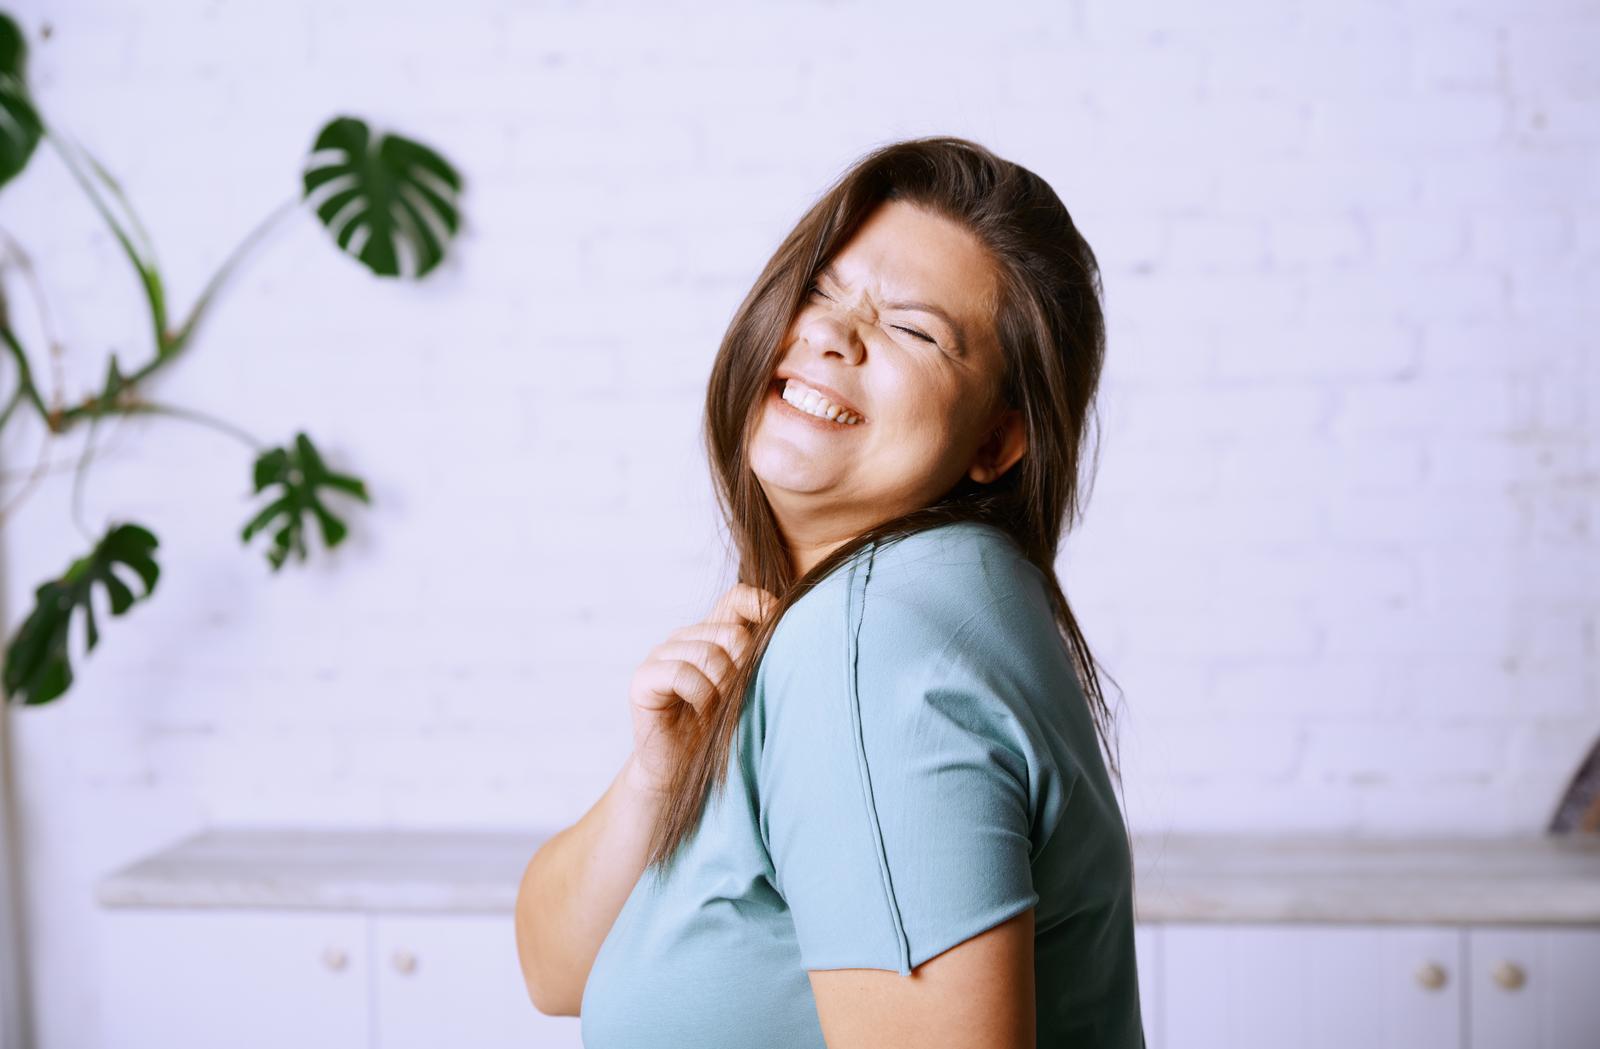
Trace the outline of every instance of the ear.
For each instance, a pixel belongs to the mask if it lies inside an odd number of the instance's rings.
[[[1005,410],[990,428],[989,436],[976,452],[967,475],[979,483],[991,483],[1012,467],[1026,452],[1027,438],[1022,414],[1019,409],[1011,408]]]

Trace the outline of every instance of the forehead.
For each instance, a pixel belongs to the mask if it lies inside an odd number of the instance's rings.
[[[977,238],[957,223],[897,199],[879,207],[831,261],[836,277],[852,289],[863,288],[875,297],[887,301],[917,301],[942,307],[959,323],[967,337],[969,355],[990,339],[998,279],[987,252]]]

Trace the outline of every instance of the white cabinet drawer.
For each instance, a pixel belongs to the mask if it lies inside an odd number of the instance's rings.
[[[227,1046],[231,1049],[347,1049],[368,1044],[368,917],[352,913],[153,909],[116,911],[107,916],[103,959],[105,976],[102,1045],[131,1049],[168,1049],[191,1046]]]
[[[579,1018],[544,1016],[531,1002],[522,977],[516,949],[512,914],[500,915],[405,915],[383,914],[373,915],[377,1045],[385,1049],[438,1049],[443,1046],[470,1046],[474,1049],[582,1049]]]
[[[1452,927],[1369,926],[1357,927],[1305,924],[1170,924],[1162,926],[1160,941],[1160,1023],[1146,1026],[1159,1032],[1162,1049],[1345,1049],[1357,1045],[1374,1049],[1457,1049],[1462,1043],[1462,932]]]
[[[1470,1010],[1471,1049],[1596,1049],[1600,1044],[1600,929],[1477,927],[1467,932]]]

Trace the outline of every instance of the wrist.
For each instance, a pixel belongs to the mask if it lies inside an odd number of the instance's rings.
[[[649,774],[642,766],[636,752],[628,757],[623,770],[622,779],[627,788],[637,796],[650,801],[658,801],[666,797],[667,791],[665,784]]]

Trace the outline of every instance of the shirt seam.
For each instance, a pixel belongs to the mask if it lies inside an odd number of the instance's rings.
[[[879,869],[885,904],[897,953],[899,975],[910,975],[910,946],[894,890],[873,792],[865,748],[857,670],[859,658],[859,635],[864,616],[866,590],[876,552],[874,542],[858,578],[857,566],[852,564],[850,584],[846,589],[845,648],[847,699],[858,773],[867,823]]]

